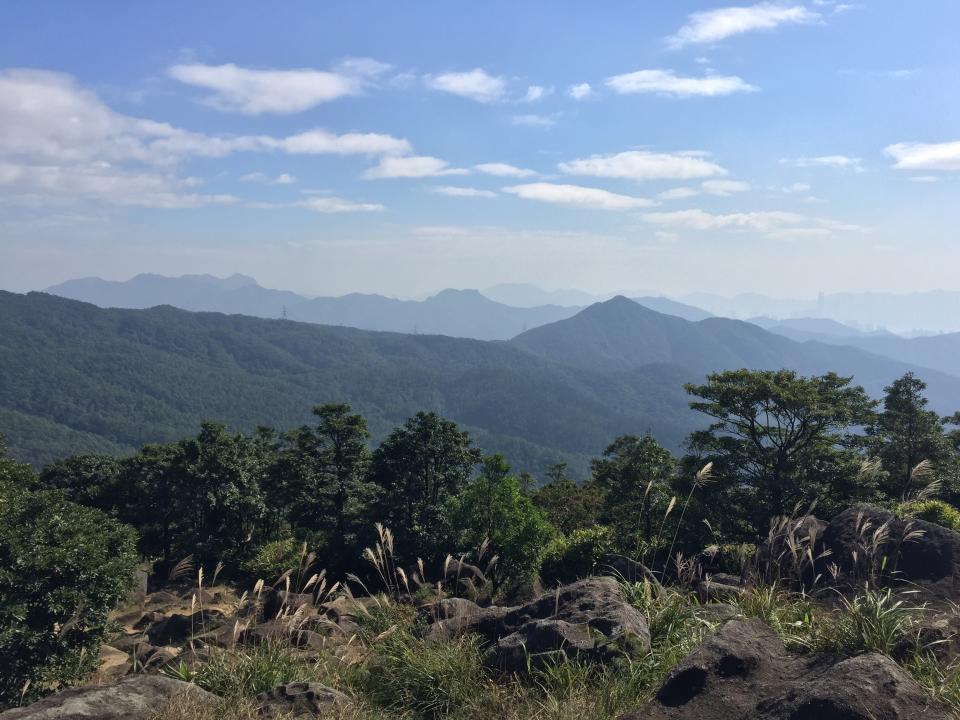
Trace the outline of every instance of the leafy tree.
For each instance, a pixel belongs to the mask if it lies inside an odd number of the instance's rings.
[[[479,547],[485,540],[489,540],[492,551],[498,555],[497,573],[499,577],[511,581],[528,581],[537,572],[543,550],[555,532],[544,515],[521,490],[519,479],[509,474],[510,468],[499,454],[484,458],[482,473],[472,483],[451,501],[450,516],[454,546],[466,549]]]
[[[612,527],[616,544],[623,551],[635,551],[642,540],[649,545],[653,535],[655,520],[662,516],[671,494],[671,483],[676,471],[676,462],[671,454],[650,436],[640,437],[626,435],[618,438],[605,449],[603,459],[593,460],[593,476],[596,483],[604,492],[603,521]]]
[[[137,560],[134,531],[97,510],[68,502],[62,493],[53,491],[28,491],[0,481],[0,668],[0,706],[17,702],[25,689],[28,700],[60,685],[81,680],[96,666],[99,647],[105,635],[108,614],[130,589]]]
[[[446,512],[448,501],[465,487],[480,459],[480,451],[472,446],[468,433],[460,431],[454,423],[434,413],[420,412],[393,431],[373,453],[370,478],[381,490],[378,508],[378,518],[393,530],[398,552],[409,556],[411,560],[419,555],[429,560],[439,552],[438,540],[447,534]]]
[[[911,489],[913,469],[925,459],[932,464],[935,474],[945,477],[949,472],[956,455],[937,413],[926,409],[928,400],[924,395],[926,384],[909,371],[886,388],[882,411],[877,414],[875,421],[866,428],[867,446],[873,455],[880,458],[888,476],[887,493],[893,497],[904,497]]]
[[[104,455],[74,455],[54,462],[43,469],[39,478],[42,485],[47,488],[65,490],[72,501],[109,512],[115,512],[124,503],[123,492],[120,481],[121,461],[115,457]]]
[[[719,528],[735,506],[740,506],[732,514],[746,518],[756,534],[763,534],[770,517],[791,512],[799,504],[818,498],[822,507],[833,510],[854,495],[858,457],[852,450],[852,428],[870,423],[875,403],[869,399],[862,387],[850,385],[851,379],[831,373],[821,376],[803,377],[790,370],[754,371],[744,369],[711,374],[704,385],[685,385],[687,392],[697,398],[690,406],[715,420],[708,429],[692,433],[688,444],[692,453],[686,464],[688,470],[712,460],[716,482],[710,492],[699,496],[705,513]],[[712,507],[723,512],[706,512]]]
[[[304,500],[304,506],[309,508],[313,524],[326,534],[330,553],[328,566],[332,572],[339,573],[347,566],[348,548],[355,547],[358,528],[373,493],[373,486],[365,479],[371,455],[366,444],[370,436],[366,421],[361,415],[352,413],[349,404],[326,404],[312,409],[318,420],[317,428],[302,428],[295,438],[295,450],[301,456],[298,465],[309,480],[306,484],[309,494]]]
[[[0,489],[4,486],[28,489],[33,488],[37,481],[36,475],[32,468],[29,464],[19,462],[7,456],[7,449],[3,435],[0,433]]]

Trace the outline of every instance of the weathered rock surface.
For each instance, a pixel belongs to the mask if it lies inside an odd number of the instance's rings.
[[[445,640],[465,633],[476,633],[492,645],[487,660],[489,665],[509,672],[521,672],[528,667],[528,657],[534,666],[560,654],[592,660],[601,660],[623,652],[631,654],[646,651],[651,643],[645,617],[625,600],[617,582],[611,577],[592,577],[560,588],[524,605],[513,608],[490,607],[481,608],[471,603],[440,603],[436,612],[449,615],[446,619],[439,619],[430,626],[427,633],[428,640]]]
[[[935,595],[952,598],[960,594],[960,534],[938,525],[920,520],[900,518],[887,511],[867,505],[856,505],[835,516],[823,533],[823,546],[831,551],[829,561],[837,563],[842,571],[850,573],[854,570],[853,552],[858,552],[857,558],[864,558],[863,535],[869,535],[886,523],[889,529],[886,541],[880,549],[880,555],[889,555],[888,567],[895,568],[896,578],[917,584]],[[910,539],[903,540],[908,529],[921,532]],[[861,531],[866,522],[869,532]]]
[[[261,705],[261,714],[267,718],[291,718],[316,717],[326,713],[333,707],[338,705],[342,706],[350,703],[350,697],[339,691],[316,683],[295,682],[282,685],[257,695],[257,700]]]
[[[757,619],[732,619],[671,671],[653,700],[645,707],[624,716],[622,720],[891,720],[947,720],[948,714],[933,703],[920,686],[887,656],[868,654],[836,662],[823,658],[801,658],[790,656],[773,630]]]
[[[1,720],[148,720],[175,697],[183,693],[190,693],[199,698],[213,700],[214,696],[193,685],[159,675],[132,675],[110,685],[89,686],[62,691],[25,707],[8,710],[0,714]]]

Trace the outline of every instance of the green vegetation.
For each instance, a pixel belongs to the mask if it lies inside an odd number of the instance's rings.
[[[0,668],[0,705],[35,697],[62,685],[84,679],[95,666],[100,644],[106,633],[107,615],[130,589],[137,560],[134,530],[105,516],[102,512],[67,501],[59,491],[31,491],[32,477],[4,456],[0,445]]]

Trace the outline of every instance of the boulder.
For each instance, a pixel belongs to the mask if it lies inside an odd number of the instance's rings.
[[[260,713],[267,718],[279,718],[288,719],[317,717],[328,714],[333,708],[350,704],[350,698],[343,693],[328,687],[315,683],[296,682],[285,684],[259,694],[255,697],[260,704]]]
[[[886,555],[888,572],[893,569],[895,578],[914,584],[939,597],[954,598],[960,594],[960,534],[938,525],[920,520],[896,517],[888,511],[866,505],[856,505],[837,515],[829,524],[823,534],[823,545],[832,552],[826,561],[836,563],[843,572],[850,574],[857,572],[854,559],[854,552],[862,565],[865,554],[864,547],[877,529],[886,524],[889,532],[875,555],[879,559]],[[908,538],[904,538],[909,531],[921,531]]]
[[[287,614],[292,614],[302,607],[313,607],[315,598],[309,593],[295,593],[271,588],[264,593],[263,600],[263,620],[272,620],[282,613]]]
[[[132,668],[131,655],[110,645],[102,645],[100,649],[98,666],[94,676],[94,682],[100,684],[114,682],[127,675]]]
[[[424,633],[424,638],[429,642],[445,642],[470,633],[477,633],[489,639],[498,640],[501,633],[497,629],[507,614],[515,608],[492,606],[483,608],[476,605],[473,612],[454,615],[446,619],[439,619],[428,626]]]
[[[518,653],[529,655],[534,665],[541,664],[550,657],[560,653],[586,660],[605,660],[619,653],[634,655],[647,651],[651,645],[649,631],[643,614],[626,601],[617,582],[611,577],[595,577],[582,580],[545,594],[533,602],[514,608],[486,608],[477,614],[447,621],[447,635],[471,632],[479,634],[491,644],[487,659],[488,666],[516,672],[527,668],[527,662],[518,660]]]
[[[599,559],[597,567],[601,570],[630,582],[638,582],[648,577],[656,579],[646,566],[639,562],[622,555],[612,554],[605,554]]]
[[[644,707],[623,716],[621,720],[820,720],[903,720],[922,717],[926,720],[947,720],[949,714],[934,703],[913,678],[887,656],[868,654],[838,661],[829,657],[800,658],[789,655],[773,630],[759,620],[737,618],[729,621],[675,667],[668,675],[652,700]]]
[[[193,685],[159,675],[130,675],[113,684],[89,686],[65,690],[50,696],[25,707],[13,709],[0,713],[0,720],[149,720],[173,698],[184,693],[189,693],[201,700],[214,701],[216,697]]]
[[[474,595],[483,590],[487,583],[486,576],[480,568],[469,563],[455,559],[447,563],[443,575],[443,585],[449,591],[464,594]]]
[[[145,634],[153,645],[178,645],[183,643],[194,635],[208,632],[214,627],[222,623],[225,617],[222,612],[214,610],[198,610],[191,615],[175,613],[152,622],[145,630]]]
[[[482,612],[482,608],[472,601],[465,598],[454,597],[442,599],[436,602],[419,607],[419,614],[429,622],[443,621],[461,617],[478,615]]]

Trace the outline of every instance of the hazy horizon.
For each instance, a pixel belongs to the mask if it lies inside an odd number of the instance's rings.
[[[253,275],[263,285],[309,294],[379,293],[420,298],[445,287],[484,288],[501,283],[528,283],[601,295],[622,292],[683,297],[692,292],[811,299],[820,293],[960,290],[956,228],[960,226],[960,99],[954,89],[960,61],[953,34],[940,31],[960,23],[960,5],[941,0],[906,9],[901,3],[810,0],[732,5],[704,1],[597,8],[549,3],[378,7],[373,24],[369,8],[293,2],[269,13],[231,4],[174,2],[131,10],[123,3],[6,3],[0,33],[0,288],[25,292],[87,275],[121,280],[139,273]]]

